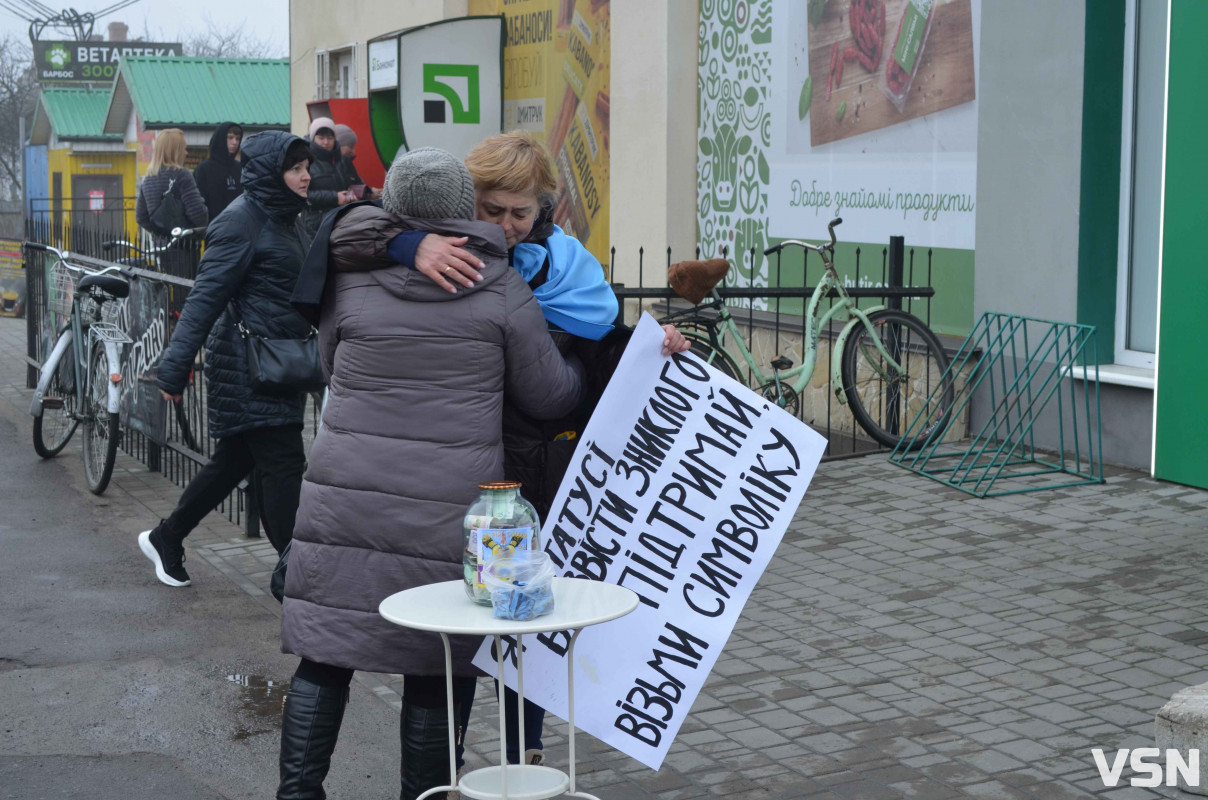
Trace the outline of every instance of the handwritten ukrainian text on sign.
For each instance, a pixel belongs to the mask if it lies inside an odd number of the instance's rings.
[[[666,358],[659,353],[663,332],[653,319],[644,315],[586,431],[542,529],[542,540],[560,575],[610,582],[632,589],[642,600],[634,614],[582,632],[574,647],[577,726],[657,770],[800,503],[823,452],[825,440],[807,426],[688,353]],[[567,717],[566,673],[571,633],[565,631],[525,637],[525,695],[554,714]],[[475,665],[493,674],[497,664],[488,639],[475,657]],[[515,664],[509,664],[506,682],[515,689]]]

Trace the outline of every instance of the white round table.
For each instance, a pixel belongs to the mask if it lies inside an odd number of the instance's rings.
[[[574,667],[574,644],[582,628],[616,619],[635,610],[639,597],[631,590],[616,585],[581,579],[553,578],[554,612],[528,621],[495,619],[491,607],[478,605],[466,597],[463,581],[459,580],[421,586],[388,596],[379,606],[379,613],[388,621],[409,628],[440,633],[445,653],[449,741],[450,784],[425,791],[417,800],[439,792],[456,791],[474,800],[538,800],[563,794],[595,800],[594,796],[576,791],[575,780]],[[504,636],[516,636],[519,752],[524,754],[523,634],[570,630],[572,632],[566,658],[568,677],[569,774],[547,766],[507,765],[504,704],[504,650],[499,639]],[[456,773],[450,634],[494,636],[499,674],[500,765],[473,771],[458,781]]]

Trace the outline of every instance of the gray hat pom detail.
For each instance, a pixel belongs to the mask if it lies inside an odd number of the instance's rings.
[[[463,162],[446,151],[436,148],[426,147],[398,154],[386,175],[383,191],[383,207],[392,214],[428,219],[475,219],[475,198],[473,181]]]

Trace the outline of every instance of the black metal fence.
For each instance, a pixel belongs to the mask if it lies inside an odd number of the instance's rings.
[[[62,204],[35,200],[26,219],[25,240],[47,244],[85,258],[120,263],[129,268],[132,282],[147,281],[163,287],[156,292],[166,335],[141,344],[151,351],[143,353],[145,363],[154,364],[183,308],[200,262],[201,244],[196,240],[182,240],[160,256],[142,256],[130,246],[145,248],[155,245],[130,223],[133,198],[117,198],[103,215],[90,208],[72,209],[68,201]],[[154,427],[123,420],[121,446],[126,453],[184,487],[210,457],[214,443],[208,433],[203,351],[198,353],[190,381],[178,406],[165,405]],[[56,257],[52,254],[25,249],[28,291],[27,320],[27,386],[36,387],[39,366],[53,343],[64,321],[47,310],[46,276]],[[249,535],[260,535],[253,481],[242,483],[219,508],[233,523],[242,524]],[[132,385],[154,383],[153,366],[143,374],[128,376]],[[312,408],[312,436],[318,417]]]
[[[809,277],[821,277],[824,268],[819,254],[805,251],[801,267],[789,270],[790,277],[799,271],[799,281],[785,278],[785,261],[779,253],[766,259],[755,249],[732,255],[727,247],[718,256],[730,261],[731,268],[717,289],[742,333],[747,348],[767,374],[771,360],[785,354],[796,354],[795,363],[800,364],[809,334],[809,320],[804,311],[814,290]],[[874,249],[856,247],[851,264],[836,263],[840,273],[848,277],[844,287],[860,308],[879,305],[906,310],[931,325],[933,251],[905,247],[901,237],[893,237],[889,245]],[[860,455],[884,449],[861,430],[845,404],[839,403],[825,378],[834,355],[834,343],[846,319],[832,320],[820,333],[814,375],[824,378],[819,386],[815,377],[806,389],[813,387],[812,398],[799,398],[797,416],[827,439],[826,459]],[[641,247],[637,255],[638,286],[612,283],[617,296],[627,304],[627,321],[631,322],[645,310],[659,319],[692,307],[667,286],[666,275],[672,264],[681,258],[703,258],[698,247],[691,256],[676,256],[670,247],[653,258]],[[743,357],[727,348],[744,371],[748,387],[757,391],[763,388]],[[618,255],[614,247],[610,254],[610,275],[616,275]],[[825,302],[832,308],[836,295],[833,291]]]
[[[73,207],[71,201],[33,200],[26,221],[26,239],[96,259],[122,262],[135,268],[136,280],[157,281],[165,286],[164,312],[168,335],[186,300],[200,260],[200,242],[187,242],[158,258],[140,258],[126,245],[153,245],[133,223],[134,198],[108,198],[102,206]],[[804,309],[813,290],[809,277],[822,275],[822,263],[817,256],[806,253],[799,281],[786,281],[783,260],[770,258],[759,277],[762,255],[753,249],[732,260],[730,273],[718,288],[758,364],[786,353],[800,354],[810,332]],[[213,447],[206,422],[204,353],[200,353],[181,404],[165,412],[161,432],[153,436],[128,425],[123,428],[122,450],[184,487],[210,455]],[[930,325],[931,305],[932,250],[885,246],[871,251],[857,247],[852,264],[839,266],[851,279],[847,290],[861,306],[886,305],[910,310]],[[879,446],[865,435],[826,385],[815,378],[810,384],[820,391],[799,403],[798,416],[828,439],[827,456],[834,458],[874,451]],[[666,287],[666,271],[674,261],[670,247],[651,259],[643,247],[637,254],[637,287],[612,284],[627,308],[629,322],[648,309],[656,318],[690,306]],[[37,369],[54,339],[56,320],[46,314],[45,277],[52,255],[26,251],[28,288],[27,339],[28,386],[36,386]],[[221,509],[253,534],[259,529],[253,487],[242,484]],[[833,322],[821,332],[815,374],[825,376],[839,328]],[[318,403],[311,402],[308,440],[318,427]],[[615,274],[618,256],[615,247],[611,253],[610,274]],[[746,369],[747,384],[758,391],[752,370]]]

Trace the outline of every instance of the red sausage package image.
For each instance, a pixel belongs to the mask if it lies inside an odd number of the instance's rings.
[[[896,36],[886,64],[886,81],[884,90],[899,111],[904,111],[915,74],[922,62],[923,49],[929,35],[935,0],[906,0],[898,24]]]
[[[975,100],[976,95],[971,0],[809,0],[808,11],[789,34],[801,40],[808,57],[807,85],[789,88],[790,98],[801,97],[796,106],[801,123],[809,126],[809,145],[814,147],[866,133]]]

